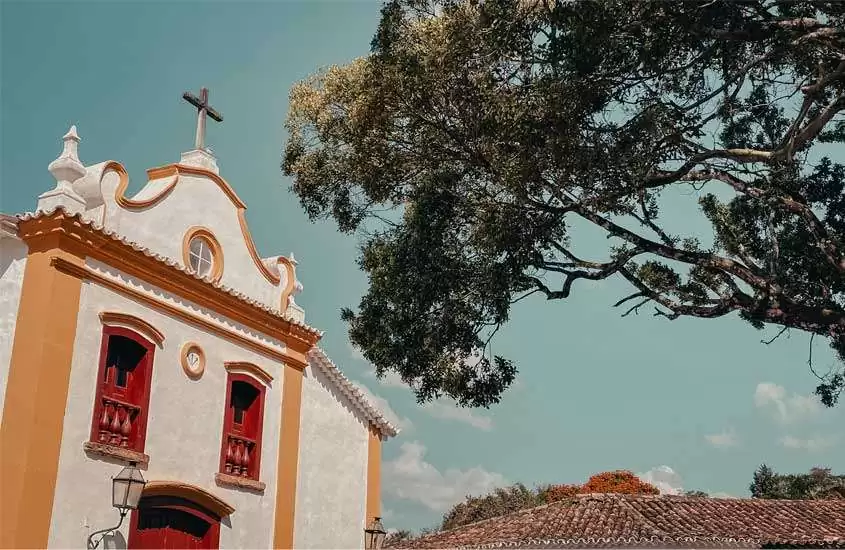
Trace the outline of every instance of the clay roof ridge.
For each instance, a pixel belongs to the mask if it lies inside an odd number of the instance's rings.
[[[129,240],[117,233],[91,220],[83,218],[81,214],[70,214],[61,205],[51,210],[45,211],[28,212],[15,216],[18,221],[36,220],[45,217],[49,217],[60,212],[65,215],[68,219],[72,219],[100,234],[120,244],[131,248],[169,267],[188,275],[209,285],[249,305],[286,321],[313,334],[322,337],[323,332],[302,322],[296,320],[276,309],[254,299],[228,286],[213,282],[206,278],[201,277],[186,268],[171,258],[163,256],[139,244]]]
[[[393,437],[399,433],[399,429],[386,419],[381,411],[367,399],[361,391],[345,376],[341,370],[321,348],[316,346],[308,353],[319,367],[338,388],[368,420],[375,424],[383,435]]]

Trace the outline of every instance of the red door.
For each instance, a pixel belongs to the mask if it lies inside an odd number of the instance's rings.
[[[153,497],[142,499],[137,510],[132,513],[128,549],[217,549],[219,545],[219,518],[201,507],[189,501],[173,497]]]

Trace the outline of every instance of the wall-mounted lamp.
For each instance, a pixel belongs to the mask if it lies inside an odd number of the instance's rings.
[[[143,477],[135,462],[130,462],[129,466],[124,467],[116,477],[112,478],[112,505],[119,510],[120,518],[119,522],[116,526],[94,532],[88,537],[87,546],[89,550],[95,550],[106,534],[115,531],[120,528],[125,516],[129,511],[137,508],[146,482]],[[97,542],[93,540],[96,535],[101,535]]]
[[[380,517],[374,517],[373,520],[365,530],[365,550],[377,550],[381,549],[383,543],[386,535],[386,532],[380,520]]]

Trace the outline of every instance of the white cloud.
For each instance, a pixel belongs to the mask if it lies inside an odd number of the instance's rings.
[[[460,407],[456,406],[452,400],[447,401],[436,401],[428,403],[421,408],[433,417],[446,420],[451,420],[464,423],[481,430],[488,432],[492,430],[493,426],[492,418],[488,416],[475,412],[473,409]]]
[[[490,472],[479,466],[463,470],[453,468],[442,471],[425,460],[426,447],[418,442],[407,442],[402,444],[399,456],[393,460],[385,461],[382,470],[384,481],[382,486],[385,494],[397,498],[418,502],[433,511],[442,513],[469,495],[483,495],[496,488],[508,485],[508,480],[498,473]]]
[[[375,394],[365,386],[352,380],[352,384],[362,392],[367,400],[379,410],[389,422],[404,432],[408,432],[413,426],[412,422],[406,417],[402,417],[394,411],[386,399]]]
[[[682,494],[683,490],[682,480],[681,476],[670,467],[665,465],[662,465],[651,469],[646,472],[636,474],[638,478],[653,485],[659,489],[661,494],[670,495]]]
[[[784,387],[770,382],[762,382],[757,385],[754,396],[755,405],[759,408],[764,408],[773,411],[778,421],[785,423],[790,423],[816,414],[821,411],[821,406],[815,396],[794,394],[788,396]]]
[[[739,441],[737,436],[733,429],[725,430],[719,433],[705,435],[705,439],[711,446],[723,448],[732,447],[738,445]]]
[[[811,452],[821,451],[830,447],[834,444],[835,440],[834,436],[826,437],[818,436],[805,439],[797,438],[789,435],[783,437],[778,441],[783,447],[791,449],[799,449]]]
[[[366,358],[364,357],[363,353],[360,348],[356,346],[351,342],[347,340],[347,347],[349,351],[352,358],[357,360],[366,362]]]

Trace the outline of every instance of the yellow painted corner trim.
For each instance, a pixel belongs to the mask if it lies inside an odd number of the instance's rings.
[[[191,501],[206,508],[222,518],[230,515],[235,512],[235,508],[217,496],[200,487],[187,483],[171,481],[163,481],[155,480],[146,482],[142,495],[144,497],[165,496],[181,498]]]
[[[368,523],[375,517],[380,517],[381,495],[381,438],[379,430],[376,426],[371,424],[368,428],[368,450],[367,473],[366,506],[366,522]]]
[[[269,388],[274,378],[266,371],[257,365],[247,362],[239,361],[233,361],[231,362],[225,362],[224,366],[227,372],[232,373],[245,373],[255,378]]]
[[[298,471],[303,371],[286,363],[282,387],[281,420],[279,439],[279,455],[277,465],[277,487],[275,503],[273,542],[273,549],[287,549],[294,548],[294,528]]]
[[[109,311],[102,311],[99,315],[102,324],[108,326],[122,326],[136,331],[140,333],[160,348],[162,348],[165,338],[163,333],[148,322],[136,316],[125,313]]]
[[[182,246],[183,262],[186,269],[191,269],[190,254],[190,243],[193,238],[197,237],[206,240],[211,247],[213,259],[211,272],[208,277],[213,282],[218,282],[222,276],[224,265],[224,256],[222,247],[211,230],[202,226],[192,226],[186,232],[184,236]]]
[[[119,176],[119,183],[115,191],[115,202],[124,209],[131,210],[137,210],[149,207],[155,205],[172,192],[178,181],[179,177],[178,173],[173,174],[173,180],[158,193],[146,199],[138,200],[132,199],[126,196],[126,192],[128,187],[128,174],[125,168],[120,162],[114,161],[108,161],[104,167],[100,179],[101,183],[107,173],[112,172],[116,172]]]
[[[35,243],[27,242],[29,249],[23,277],[14,338],[9,363],[3,421],[0,427],[0,548],[47,548],[49,538],[67,403],[82,284],[78,279],[53,269],[51,259],[60,257],[71,266],[84,262],[79,243],[62,233],[52,233]]]

